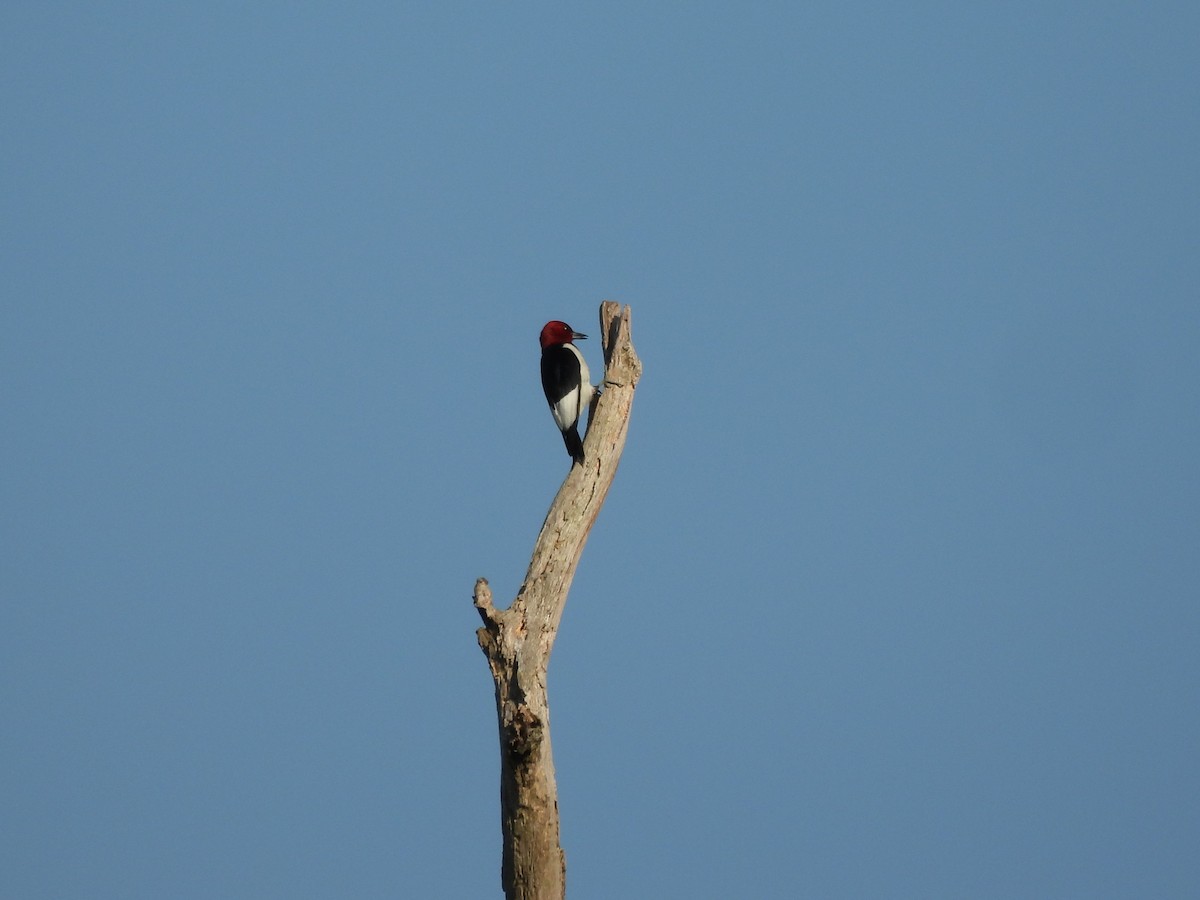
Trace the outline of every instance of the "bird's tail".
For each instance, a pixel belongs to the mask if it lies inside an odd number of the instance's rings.
[[[573,425],[562,433],[567,450],[574,462],[581,464],[584,462],[584,455],[583,446],[578,431],[577,426]]]

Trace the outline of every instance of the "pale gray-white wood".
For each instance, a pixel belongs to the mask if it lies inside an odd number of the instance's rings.
[[[473,601],[485,624],[476,633],[494,678],[501,753],[502,884],[507,900],[563,900],[565,893],[565,858],[560,845],[556,782],[550,742],[547,667],[568,594],[585,542],[609,490],[625,444],[634,393],[642,368],[631,341],[630,308],[606,300],[599,309],[605,368],[603,393],[593,402],[584,444],[585,463],[573,466],[551,505],[538,537],[524,581],[508,610],[495,609],[487,579],[477,579]]]

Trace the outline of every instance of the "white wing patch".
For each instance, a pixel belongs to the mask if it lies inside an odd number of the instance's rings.
[[[568,394],[551,407],[552,415],[560,430],[566,430],[578,420],[579,409],[580,389]]]
[[[560,430],[566,430],[573,424],[577,424],[582,414],[583,410],[588,408],[595,390],[590,381],[590,373],[586,362],[581,352],[572,344],[564,344],[577,358],[580,365],[580,386],[578,390],[572,391],[551,407],[552,415]]]

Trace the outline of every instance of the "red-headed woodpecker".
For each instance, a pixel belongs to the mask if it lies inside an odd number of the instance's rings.
[[[555,320],[546,323],[540,334],[541,356],[541,376],[544,392],[554,419],[562,433],[567,450],[576,464],[584,462],[584,452],[578,429],[579,422],[584,410],[588,408],[596,389],[591,385],[588,367],[581,353],[572,343],[572,339],[585,339],[586,335],[573,331],[565,322]]]

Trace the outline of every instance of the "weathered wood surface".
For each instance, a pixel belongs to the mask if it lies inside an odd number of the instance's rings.
[[[473,600],[484,624],[476,633],[494,678],[501,753],[502,882],[507,900],[561,900],[565,895],[565,858],[560,845],[556,782],[550,741],[547,669],[568,593],[586,541],[612,483],[625,444],[634,393],[642,368],[631,341],[630,308],[606,300],[599,310],[605,366],[604,390],[593,404],[584,443],[585,462],[573,465],[551,506],[538,537],[524,581],[508,610],[495,609],[487,580],[477,580]]]

